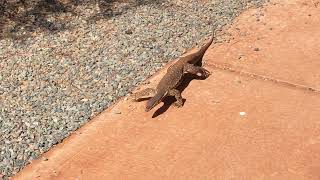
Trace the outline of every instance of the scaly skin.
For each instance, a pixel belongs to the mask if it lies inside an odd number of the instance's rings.
[[[182,99],[181,94],[176,88],[181,84],[184,73],[189,73],[207,77],[210,75],[209,71],[201,67],[194,66],[197,62],[201,60],[206,51],[212,43],[214,38],[214,33],[209,42],[204,45],[200,50],[194,53],[181,58],[174,64],[168,68],[167,72],[164,76],[160,81],[155,90],[150,88],[147,90],[138,93],[138,95],[135,95],[135,99],[139,99],[139,98],[147,93],[152,92],[150,95],[155,95],[150,99],[148,100],[145,111],[147,112],[149,111],[161,102],[163,98],[169,95],[171,96],[175,96],[176,100],[175,105],[178,107],[182,107],[183,103]]]

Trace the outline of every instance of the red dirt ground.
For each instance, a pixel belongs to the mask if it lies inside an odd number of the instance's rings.
[[[122,99],[113,107],[102,113],[60,144],[29,165],[12,179],[165,179],[291,179],[320,179],[320,67],[320,1],[295,0],[287,1],[275,0],[261,10],[250,10],[241,15],[228,30],[232,35],[230,41],[213,45],[204,57],[205,67],[213,73],[207,80],[193,80],[182,94],[186,101],[184,107],[178,109],[171,106],[167,109],[160,105],[148,113],[144,112],[145,102],[137,103]],[[150,79],[152,87],[166,71],[162,70]],[[152,118],[155,112],[160,109],[166,111]]]

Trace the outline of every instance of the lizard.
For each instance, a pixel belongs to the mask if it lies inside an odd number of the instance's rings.
[[[209,71],[199,66],[195,66],[203,57],[206,51],[212,43],[215,36],[214,32],[210,40],[196,52],[179,58],[177,62],[170,66],[167,70],[166,74],[162,78],[158,84],[155,89],[151,88],[147,88],[141,91],[134,94],[134,101],[142,98],[151,97],[147,102],[145,110],[147,112],[149,111],[157,105],[167,96],[173,96],[176,98],[176,102],[173,104],[177,107],[183,107],[183,100],[180,92],[176,89],[181,83],[183,79],[184,74],[189,73],[207,78],[210,74]]]

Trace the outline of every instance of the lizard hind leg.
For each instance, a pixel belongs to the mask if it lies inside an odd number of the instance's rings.
[[[147,88],[145,89],[144,89],[140,91],[133,94],[133,100],[138,101],[146,99],[153,97],[156,93],[156,90],[152,88]]]
[[[175,101],[174,106],[178,107],[182,107],[183,105],[183,100],[181,94],[181,92],[180,91],[176,89],[173,89],[169,91],[169,95],[172,96],[174,96],[176,99],[176,103]]]

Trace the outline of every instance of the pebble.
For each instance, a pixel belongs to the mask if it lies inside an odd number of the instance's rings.
[[[73,7],[73,12],[61,12],[47,15],[48,20],[43,22],[39,20],[32,24],[19,26],[16,34],[25,34],[28,38],[19,40],[11,38],[4,38],[0,35],[0,131],[0,172],[5,180],[17,172],[32,160],[38,157],[84,124],[95,115],[107,108],[120,97],[127,94],[140,83],[162,67],[169,61],[181,55],[183,50],[192,48],[196,43],[201,43],[209,37],[213,29],[224,26],[229,23],[249,5],[261,5],[265,0],[213,0],[196,2],[192,0],[175,0],[167,1],[153,0],[139,1],[129,0],[123,2],[111,3],[110,11],[100,11],[98,5],[93,2],[87,3],[79,3]],[[36,13],[29,16],[37,16]]]

